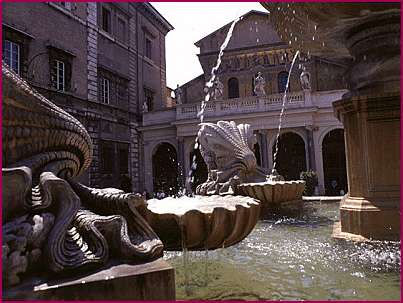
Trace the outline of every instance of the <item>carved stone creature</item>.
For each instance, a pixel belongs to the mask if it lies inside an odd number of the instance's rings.
[[[200,151],[208,169],[208,177],[207,181],[196,188],[196,193],[202,195],[225,194],[234,193],[236,188],[240,183],[266,181],[266,175],[262,168],[258,167],[255,155],[252,150],[256,140],[252,130],[248,124],[241,124],[237,126],[233,121],[220,121],[216,124],[210,123],[202,123],[198,135],[200,146]]]
[[[32,264],[42,261],[41,273],[48,269],[52,272],[69,272],[91,266],[104,264],[111,257],[127,260],[149,260],[162,256],[163,244],[135,208],[144,202],[140,194],[126,194],[119,190],[89,188],[75,181],[90,165],[92,157],[92,142],[87,132],[80,122],[38,93],[3,63],[2,71],[3,77],[3,136],[2,140],[3,164],[3,262],[3,278],[8,285],[17,284]]]

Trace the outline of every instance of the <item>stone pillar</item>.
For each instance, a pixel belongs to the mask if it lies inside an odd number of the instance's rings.
[[[261,167],[268,170],[269,166],[269,161],[268,157],[269,157],[268,151],[267,134],[267,130],[260,130],[259,133],[258,133],[261,156],[262,163]]]
[[[345,134],[347,169],[349,192],[341,202],[340,213],[340,226],[335,226],[334,237],[362,240],[368,239],[391,240],[400,240],[400,68],[400,12],[389,12],[368,17],[363,20],[359,26],[350,29],[346,35],[346,42],[350,52],[356,58],[351,67],[350,82],[350,89],[351,93],[333,104],[337,116],[344,126]]]
[[[309,169],[315,171],[316,171],[316,167],[315,152],[313,136],[314,127],[310,125],[311,126],[306,126],[305,128],[307,139],[307,148],[308,158],[307,169]]]
[[[154,189],[153,178],[154,178],[153,173],[153,162],[152,164],[153,153],[156,146],[154,142],[148,141],[146,141],[143,136],[143,149],[144,151],[142,159],[143,163],[142,163],[144,170],[143,169],[144,190],[145,190],[150,194],[152,194]]]
[[[179,137],[177,138],[178,144],[178,158],[177,156],[178,164],[178,180],[180,187],[184,188],[186,179],[185,159],[185,152],[184,137]]]

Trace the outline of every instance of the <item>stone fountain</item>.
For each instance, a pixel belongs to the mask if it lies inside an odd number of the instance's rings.
[[[347,169],[349,192],[341,202],[340,211],[341,223],[335,226],[334,237],[358,240],[374,239],[385,240],[400,240],[400,20],[400,3],[276,3],[264,2],[263,6],[270,11],[270,17],[277,30],[285,41],[290,41],[291,46],[304,52],[344,62],[349,66],[346,76],[350,91],[340,100],[333,103],[335,113],[344,126],[345,134]]]
[[[208,168],[208,180],[196,187],[196,196],[190,197],[155,199],[148,200],[141,212],[151,226],[162,240],[167,250],[180,250],[185,248],[191,250],[200,250],[221,248],[233,245],[245,238],[252,230],[260,218],[264,218],[270,215],[293,215],[300,214],[303,209],[302,194],[306,183],[302,180],[292,181],[286,181],[279,175],[267,175],[263,169],[258,166],[252,147],[257,142],[249,124],[241,124],[237,125],[232,121],[220,121],[216,123],[202,123],[197,137],[201,154]]]
[[[3,195],[2,248],[4,297],[16,299],[28,298],[79,299],[119,298],[158,299],[174,298],[173,269],[159,259],[163,253],[163,243],[136,209],[144,202],[141,195],[124,193],[116,189],[99,189],[87,187],[74,180],[90,166],[92,158],[92,142],[87,132],[80,122],[38,93],[3,63],[2,69],[3,81],[3,170]],[[138,278],[148,282],[136,288],[123,288],[128,282],[136,285]],[[160,287],[161,292],[155,292],[149,283],[151,276]],[[98,284],[106,279],[110,280],[104,285],[116,290],[107,292]],[[132,263],[150,263],[153,270],[145,264],[141,269]],[[126,283],[119,282],[123,277]]]
[[[4,297],[15,299],[149,299],[175,299],[174,270],[162,259],[164,244],[167,249],[191,249],[201,250],[227,247],[239,242],[249,234],[259,219],[260,205],[254,198],[238,196],[219,196],[172,199],[149,201],[147,205],[141,195],[110,188],[103,189],[91,188],[75,181],[90,165],[92,158],[92,142],[86,130],[80,122],[34,90],[22,79],[3,63],[3,205],[2,244]]]
[[[220,121],[216,124],[208,123],[202,123],[198,136],[200,143],[200,151],[208,168],[208,178],[206,182],[198,186],[196,190],[197,194],[205,195],[224,194],[233,194],[253,197],[261,202],[261,218],[271,214],[291,214],[300,213],[303,206],[302,195],[305,186],[305,182],[301,180],[293,181],[285,181],[280,175],[267,175],[264,170],[257,165],[257,161],[252,149],[256,141],[255,135],[248,124],[242,124],[236,125],[235,122]]]

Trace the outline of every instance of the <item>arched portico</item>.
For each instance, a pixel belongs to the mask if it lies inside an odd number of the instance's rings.
[[[326,134],[321,141],[323,165],[323,169],[325,192],[326,195],[340,195],[347,193],[348,187],[347,180],[345,151],[344,130],[339,128],[336,128],[326,133]]]
[[[305,144],[303,137],[294,132],[289,131],[280,135],[278,143],[278,150],[276,162],[276,168],[279,173],[287,180],[298,180],[301,172],[307,170],[307,160]],[[274,155],[276,151],[276,143],[274,138],[272,145],[272,156],[274,162]]]
[[[162,191],[166,194],[171,195],[176,194],[179,188],[178,177],[178,158],[176,149],[171,143],[164,142],[157,145],[154,149],[152,153],[152,168],[153,192]]]

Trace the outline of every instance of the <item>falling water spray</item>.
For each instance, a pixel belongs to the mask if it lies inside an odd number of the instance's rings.
[[[288,75],[285,89],[282,102],[282,106],[281,111],[279,117],[279,121],[278,130],[275,143],[275,152],[273,158],[273,166],[272,170],[271,175],[274,175],[276,172],[277,157],[278,151],[278,145],[282,124],[283,116],[285,112],[286,103],[287,99],[287,93],[289,86],[290,79],[293,68],[297,58],[300,53],[298,49],[293,58]]]

